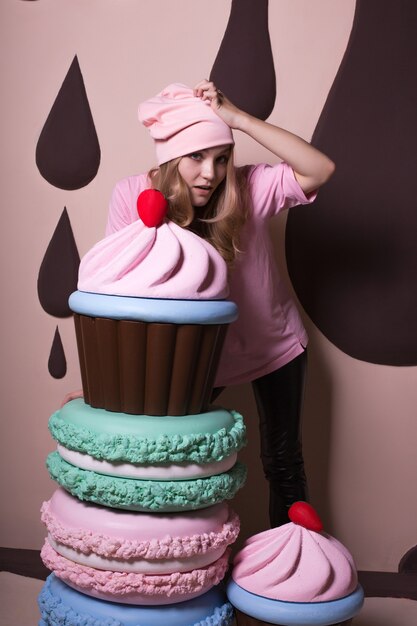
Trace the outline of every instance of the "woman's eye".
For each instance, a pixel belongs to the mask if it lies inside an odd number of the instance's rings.
[[[194,153],[192,153],[188,155],[189,157],[190,158],[194,160],[201,160],[202,156],[202,154],[198,152]]]
[[[228,156],[224,155],[218,157],[217,162],[220,164],[227,164],[228,160]]]

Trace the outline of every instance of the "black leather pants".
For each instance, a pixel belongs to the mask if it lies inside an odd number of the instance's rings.
[[[287,512],[293,502],[307,499],[307,491],[302,452],[301,431],[301,415],[307,359],[306,351],[281,368],[252,382],[259,415],[259,420],[261,448],[261,458],[265,476],[269,482],[270,492],[269,515],[272,528],[289,522]]]
[[[271,527],[281,526],[289,521],[287,513],[290,506],[298,500],[307,500],[307,489],[302,452],[301,431],[301,415],[308,353],[304,352],[284,366],[273,372],[255,380],[252,383],[259,416],[261,459],[265,476],[269,483],[270,498],[269,503],[269,515]],[[212,401],[214,401],[224,388],[220,387],[213,390]]]

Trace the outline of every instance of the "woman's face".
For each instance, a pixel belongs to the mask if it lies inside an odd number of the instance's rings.
[[[208,202],[216,189],[226,176],[227,164],[230,154],[231,149],[230,145],[227,145],[201,150],[182,157],[178,165],[178,170],[189,190],[191,202],[194,207],[204,207]]]

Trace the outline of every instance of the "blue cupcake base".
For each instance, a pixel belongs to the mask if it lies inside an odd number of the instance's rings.
[[[346,597],[336,600],[325,602],[299,603],[295,602],[285,602],[266,598],[246,591],[231,579],[227,586],[227,595],[230,602],[236,609],[250,616],[265,622],[282,626],[331,626],[349,620],[359,612],[364,602],[364,593],[360,584],[355,591]]]

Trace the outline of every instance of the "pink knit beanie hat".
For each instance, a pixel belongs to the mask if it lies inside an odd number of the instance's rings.
[[[230,144],[234,144],[231,128],[211,109],[210,103],[194,96],[192,89],[182,84],[171,84],[154,97],[140,104],[138,111],[139,120],[149,129],[151,137],[154,139],[158,166],[172,159],[203,149]]]

